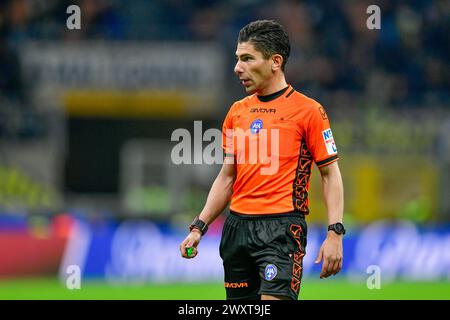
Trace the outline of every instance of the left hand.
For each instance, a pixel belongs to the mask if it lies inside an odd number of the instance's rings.
[[[337,274],[341,270],[343,262],[343,253],[342,236],[337,234],[333,231],[328,231],[328,234],[321,247],[317,258],[315,262],[317,265],[323,259],[323,263],[321,272],[320,277],[322,279]]]

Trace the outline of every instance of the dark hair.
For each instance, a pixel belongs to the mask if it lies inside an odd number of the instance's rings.
[[[269,59],[273,54],[280,54],[283,58],[283,62],[281,68],[283,71],[288,59],[290,52],[290,45],[288,36],[282,25],[272,20],[258,20],[250,23],[240,30],[238,39],[238,43],[247,42],[251,42],[254,46],[256,50],[260,51],[265,59]]]

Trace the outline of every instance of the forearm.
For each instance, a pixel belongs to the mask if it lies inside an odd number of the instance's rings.
[[[338,222],[343,223],[343,209],[344,205],[343,188],[343,184],[337,161],[327,166],[319,168],[322,176],[323,193],[328,215],[328,224],[330,225]],[[318,257],[315,262],[319,264],[323,257],[322,272],[321,270],[320,278],[326,278],[337,273],[341,270],[343,261],[343,251],[342,234],[339,234],[332,230],[330,230],[319,251]]]
[[[343,222],[344,197],[344,193],[342,180],[341,175],[336,163],[330,166],[334,166],[323,171],[322,178],[323,194],[325,203],[327,210],[328,220],[328,224],[333,224],[337,222]]]
[[[232,191],[234,180],[233,178],[224,174],[220,173],[215,180],[212,186],[208,195],[206,203],[204,207],[199,216],[201,220],[208,224],[212,223],[221,213],[226,207],[230,200],[232,195]]]

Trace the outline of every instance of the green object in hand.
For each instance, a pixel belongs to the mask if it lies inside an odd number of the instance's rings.
[[[191,255],[193,251],[193,247],[188,247],[186,250],[188,258],[190,255],[191,257]]]

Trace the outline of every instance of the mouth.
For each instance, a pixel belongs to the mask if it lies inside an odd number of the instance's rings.
[[[251,80],[249,79],[241,78],[240,80],[241,84],[247,87],[250,85]]]

